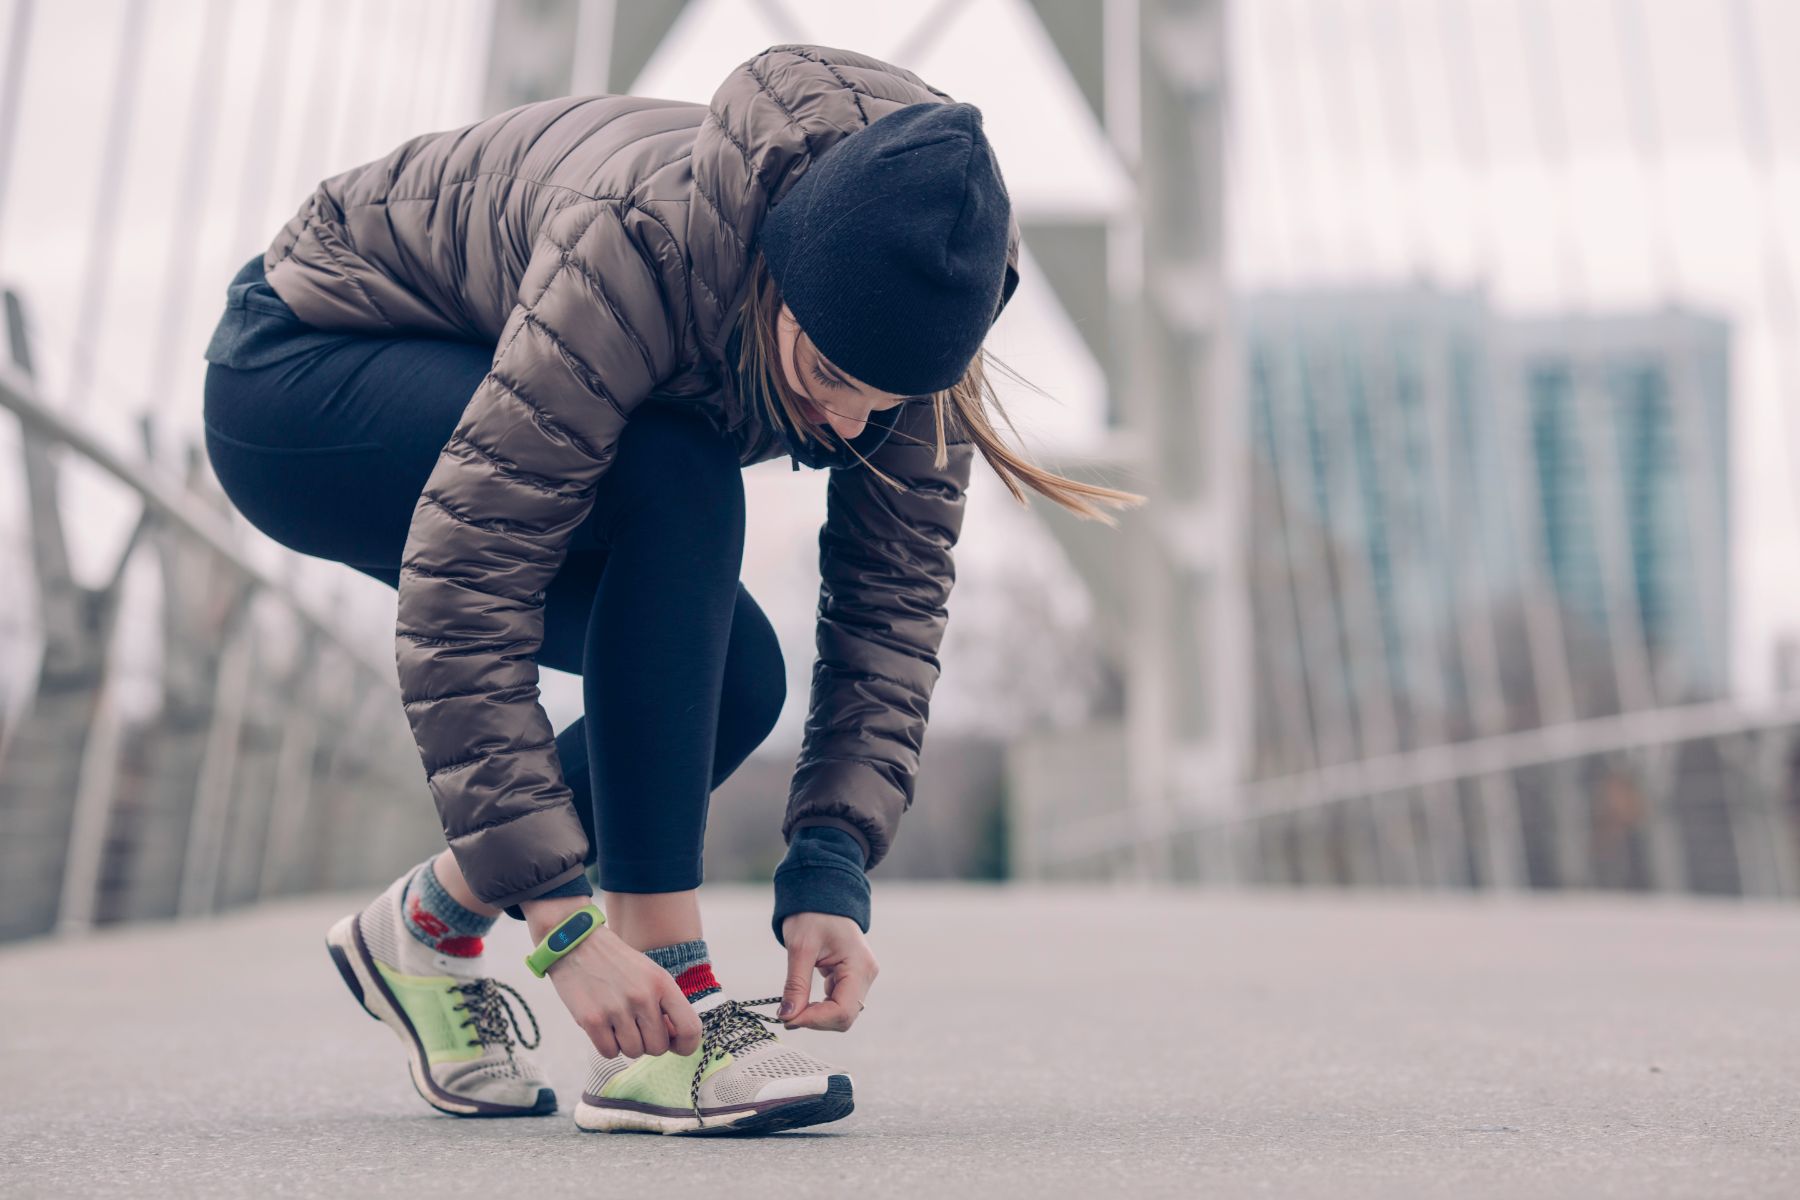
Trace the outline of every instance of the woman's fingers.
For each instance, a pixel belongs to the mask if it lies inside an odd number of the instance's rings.
[[[808,911],[787,915],[782,924],[783,941],[788,950],[788,974],[778,1015],[789,1028],[816,1028],[840,1031],[848,1029],[862,1010],[864,997],[879,970],[861,928],[850,917]],[[812,973],[817,969],[827,977],[826,1000],[809,1004]]]
[[[843,964],[832,975],[827,998],[812,1004],[788,1020],[788,1026],[837,1031],[847,1031],[860,1014],[873,976],[872,964],[852,960]]]
[[[855,1020],[854,1011],[846,1011],[839,1001],[828,999],[813,1003],[802,1014],[788,1022],[788,1028],[809,1028],[830,1031],[846,1031]]]
[[[612,931],[602,927],[551,969],[550,977],[562,1001],[602,1057],[661,1055],[672,1049],[687,1055],[699,1049],[702,1038],[701,1021],[668,971],[619,940]]]
[[[640,1057],[644,1052],[643,1040],[634,1018],[628,1011],[614,1018],[612,1027],[619,1046],[619,1052],[627,1057],[634,1058]]]
[[[661,1055],[669,1050],[669,1038],[664,1026],[662,1010],[652,1001],[652,1005],[634,1013],[636,1024],[645,1053],[652,1055]]]
[[[699,1017],[671,978],[662,998],[663,1017],[671,1034],[669,1045],[676,1053],[684,1055],[693,1053],[700,1048],[702,1029]]]
[[[834,982],[829,1002],[841,1009],[843,1023],[839,1028],[848,1029],[861,1013],[869,987],[872,982],[872,976],[864,965],[856,964],[846,968]]]
[[[781,1003],[777,1015],[790,1023],[808,1007],[811,991],[811,977],[818,958],[819,946],[807,936],[790,939],[787,945],[788,957],[788,970]]]
[[[598,1053],[605,1058],[617,1057],[620,1052],[619,1046],[610,1026],[605,1025],[589,1033],[589,1038]]]

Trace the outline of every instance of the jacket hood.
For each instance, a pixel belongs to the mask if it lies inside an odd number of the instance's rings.
[[[892,112],[932,98],[951,104],[955,99],[906,68],[846,49],[808,44],[774,45],[728,74],[710,99],[706,116],[694,136],[689,168],[692,182],[686,237],[688,262],[698,284],[692,295],[693,332],[702,351],[719,361],[748,282],[750,264],[763,218],[830,146]],[[997,318],[1017,288],[1020,230],[1016,216],[1009,213],[1006,262]]]

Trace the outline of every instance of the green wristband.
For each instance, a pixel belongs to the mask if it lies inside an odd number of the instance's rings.
[[[536,977],[543,978],[552,965],[570,952],[605,922],[605,916],[594,904],[589,903],[574,911],[549,932],[525,958],[526,965]]]

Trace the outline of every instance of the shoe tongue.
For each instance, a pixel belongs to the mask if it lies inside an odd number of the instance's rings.
[[[449,955],[433,952],[430,957],[434,967],[441,973],[462,979],[477,979],[484,973],[482,969],[486,961],[485,956],[472,957]]]
[[[696,1013],[704,1013],[723,1004],[732,998],[725,990],[719,990],[691,1002],[693,1008]]]

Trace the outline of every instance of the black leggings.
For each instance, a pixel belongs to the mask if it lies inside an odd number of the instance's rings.
[[[702,880],[702,844],[710,795],[768,735],[786,699],[785,666],[773,628],[739,580],[746,518],[742,472],[733,448],[697,415],[668,404],[641,406],[623,432],[617,457],[599,483],[592,512],[576,531],[563,566],[547,590],[540,664],[582,676],[585,714],[557,735],[558,755],[586,830],[604,891],[665,892],[696,888]],[[429,474],[492,359],[493,347],[455,340],[340,335],[310,346],[301,354],[247,370],[209,363],[204,392],[205,443],[215,472],[233,504],[262,532],[295,551],[344,563],[395,588],[411,515]]]

